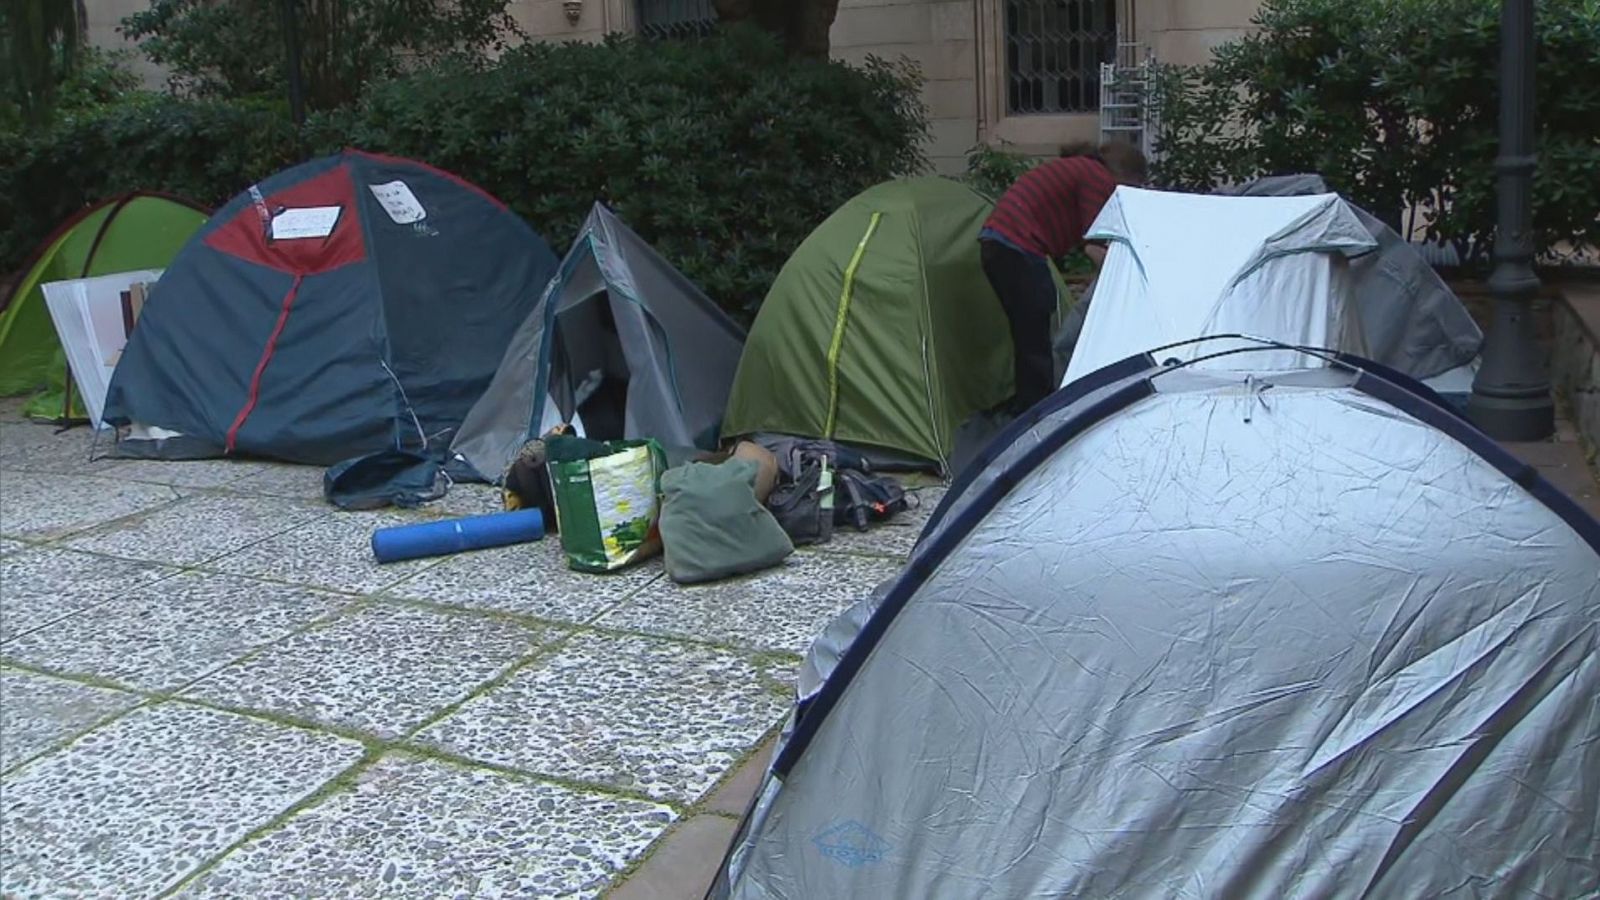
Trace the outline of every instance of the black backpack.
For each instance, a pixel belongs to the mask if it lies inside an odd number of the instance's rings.
[[[863,455],[830,441],[792,438],[772,438],[759,441],[777,457],[781,481],[768,498],[767,505],[796,546],[828,542],[836,526],[850,525],[863,532],[874,522],[881,521],[909,508],[903,488],[892,478],[873,474],[868,460]],[[824,471],[831,473],[831,485],[824,488]]]
[[[825,499],[831,495],[833,488],[824,489],[822,485],[825,462],[817,458],[795,462],[799,474],[791,477],[780,458],[780,471],[783,476],[767,498],[766,506],[796,546],[826,542],[832,538],[834,515],[825,507]]]

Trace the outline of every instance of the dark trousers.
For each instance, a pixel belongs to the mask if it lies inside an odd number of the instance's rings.
[[[984,239],[979,241],[982,267],[1008,318],[1014,347],[1015,397],[1011,408],[1018,413],[1025,410],[1051,394],[1056,389],[1051,327],[1058,299],[1047,261],[1043,258],[1022,252],[997,241]]]

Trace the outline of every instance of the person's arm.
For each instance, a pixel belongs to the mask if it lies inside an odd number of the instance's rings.
[[[1090,242],[1083,245],[1083,251],[1089,257],[1097,271],[1103,267],[1107,253],[1107,249],[1106,245],[1096,242]]]

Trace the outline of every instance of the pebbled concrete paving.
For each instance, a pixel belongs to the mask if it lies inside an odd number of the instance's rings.
[[[773,735],[788,711],[799,654],[837,611],[898,569],[942,491],[919,490],[923,508],[866,536],[847,533],[760,576],[691,589],[670,584],[656,561],[612,577],[567,571],[555,541],[386,567],[372,563],[365,540],[382,524],[493,510],[494,491],[463,484],[432,509],[339,513],[320,503],[320,469],[251,462],[156,463],[90,459],[89,436],[16,421],[16,404],[0,404],[0,897],[530,897],[697,898],[704,892],[772,753]],[[1551,442],[1512,448],[1594,511],[1597,489],[1570,426]]]
[[[0,402],[0,897],[601,897],[692,897],[702,893],[763,770],[772,735],[788,712],[800,652],[835,613],[898,569],[937,493],[904,524],[842,539],[763,575],[691,590],[670,584],[657,560],[609,577],[566,569],[556,541],[380,567],[370,559],[369,534],[387,524],[495,510],[494,490],[459,484],[444,501],[420,510],[341,513],[321,502],[321,469],[256,462],[162,462],[92,459],[92,435],[19,421],[16,402]]]

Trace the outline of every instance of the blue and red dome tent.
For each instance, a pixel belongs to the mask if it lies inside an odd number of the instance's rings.
[[[455,176],[417,162],[352,150],[292,167],[252,187],[222,208],[182,250],[153,290],[109,386],[105,420],[124,429],[117,453],[128,457],[191,458],[240,454],[322,465],[389,448],[443,447],[491,379],[510,339],[556,270],[558,260],[544,240],[496,198]]]

